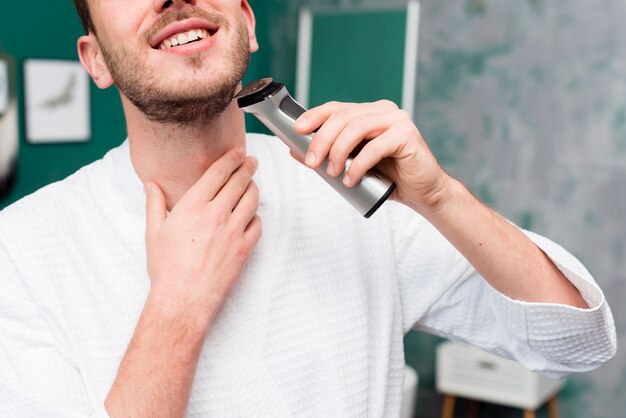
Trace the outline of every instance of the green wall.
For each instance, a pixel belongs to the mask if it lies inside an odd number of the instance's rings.
[[[311,74],[309,104],[312,108],[332,100],[347,102],[368,102],[384,99],[393,100],[398,106],[402,106],[402,90],[406,25],[406,10],[368,10],[352,13],[314,13],[311,59]],[[339,81],[337,75],[337,67],[344,75]]]

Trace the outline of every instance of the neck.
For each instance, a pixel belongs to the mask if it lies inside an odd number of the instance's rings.
[[[167,125],[149,120],[125,98],[121,97],[126,115],[132,165],[142,182],[153,181],[159,185],[165,194],[168,210],[172,209],[186,192],[205,172],[212,164],[229,150],[238,146],[245,146],[245,129],[244,114],[237,106],[235,101],[209,126],[201,127],[195,126],[191,127]]]

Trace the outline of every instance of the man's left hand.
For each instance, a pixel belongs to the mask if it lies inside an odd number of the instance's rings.
[[[446,194],[449,177],[439,165],[410,116],[391,101],[384,100],[376,102],[360,104],[331,102],[307,111],[296,122],[295,128],[298,133],[308,134],[318,129],[314,136],[305,159],[305,164],[312,168],[318,168],[328,158],[328,173],[333,176],[338,176],[343,172],[347,159],[353,151],[365,141],[363,146],[351,163],[343,180],[348,187],[358,184],[367,171],[374,166],[396,183],[397,188],[390,197],[420,212],[431,210],[442,203]]]

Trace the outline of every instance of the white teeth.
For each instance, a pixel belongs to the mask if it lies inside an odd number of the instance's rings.
[[[182,45],[195,41],[199,39],[204,39],[209,37],[209,32],[204,29],[199,29],[197,30],[191,30],[185,33],[181,33],[173,36],[163,41],[159,46],[160,49],[168,49],[175,46]]]
[[[189,42],[189,40],[186,34],[179,34],[177,40],[178,38],[178,42],[180,46],[181,45],[185,44]]]

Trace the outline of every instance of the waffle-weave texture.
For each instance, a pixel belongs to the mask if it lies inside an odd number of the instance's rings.
[[[517,302],[495,292],[435,229],[412,210],[389,201],[369,220],[364,219],[314,173],[291,159],[285,146],[274,137],[248,134],[247,151],[261,162],[255,178],[261,192],[260,214],[264,232],[235,289],[213,324],[201,355],[188,410],[189,417],[386,417],[399,416],[404,363],[403,335],[414,327],[473,344],[489,351],[516,359],[531,369],[557,376],[593,369],[613,356],[616,342],[613,319],[601,291],[585,268],[571,255],[548,239],[528,233],[581,292],[591,308],[586,310],[557,305]],[[0,416],[66,417],[107,416],[103,405],[147,297],[149,286],[144,243],[145,201],[141,183],[131,164],[127,142],[65,180],[42,189],[0,212]]]

